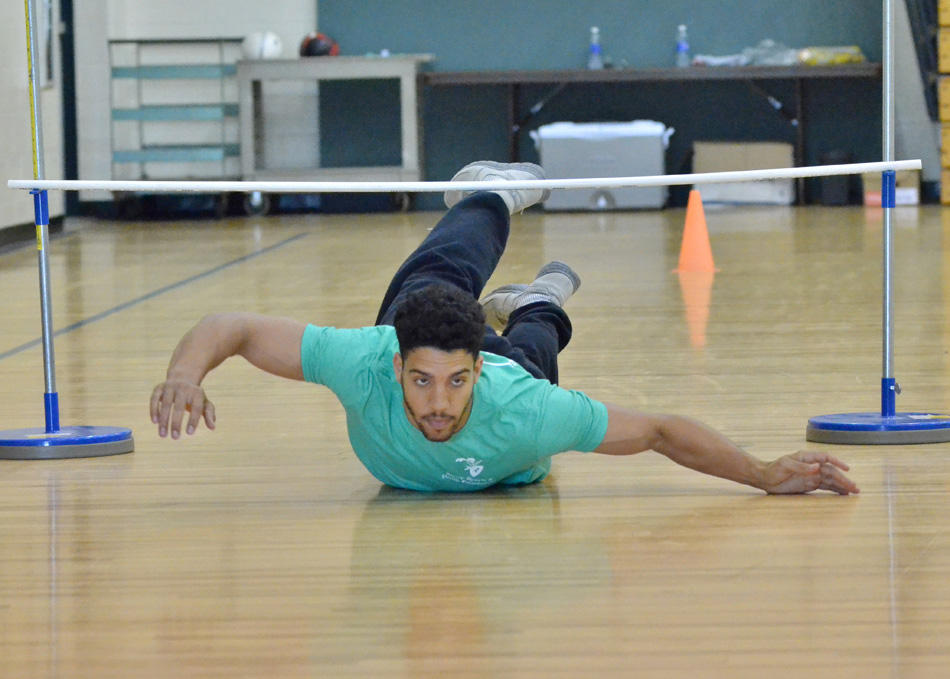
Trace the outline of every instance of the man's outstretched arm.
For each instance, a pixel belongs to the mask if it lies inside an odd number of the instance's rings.
[[[231,356],[240,355],[258,368],[278,376],[299,380],[304,379],[301,362],[300,347],[305,325],[294,320],[247,313],[212,314],[204,318],[181,339],[172,356],[165,381],[154,388],[150,403],[151,420],[158,425],[159,436],[166,436],[170,431],[172,438],[178,438],[185,413],[190,413],[185,430],[192,435],[203,417],[209,430],[215,427],[215,410],[200,385],[206,374]]]
[[[804,451],[782,457],[772,462],[764,462],[747,453],[723,435],[700,423],[687,418],[669,415],[654,415],[608,404],[608,425],[606,437],[594,452],[612,455],[629,455],[648,450],[659,452],[682,466],[704,473],[752,486],[770,493],[804,493],[821,489],[845,495],[859,492],[858,487],[842,473],[850,468],[829,454]]]

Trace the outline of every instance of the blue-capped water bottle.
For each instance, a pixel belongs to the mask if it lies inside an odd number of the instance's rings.
[[[690,47],[687,34],[687,27],[684,25],[679,25],[677,29],[676,48],[676,54],[675,63],[677,67],[689,67],[691,62],[690,53]]]
[[[604,68],[604,64],[601,45],[600,43],[599,28],[595,26],[591,28],[590,44],[587,65],[588,70],[600,70]]]

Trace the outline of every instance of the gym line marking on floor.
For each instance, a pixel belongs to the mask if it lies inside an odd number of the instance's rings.
[[[232,267],[276,250],[299,240],[310,234],[305,232],[266,247],[182,280],[168,285],[139,297],[55,331],[52,336],[55,338],[96,322],[177,289]],[[0,361],[42,344],[41,337],[4,352],[0,354]]]

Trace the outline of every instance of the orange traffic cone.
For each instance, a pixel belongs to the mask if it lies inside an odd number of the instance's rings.
[[[716,272],[700,193],[695,189],[690,191],[686,215],[685,225],[678,268],[673,271],[677,273],[694,272]]]

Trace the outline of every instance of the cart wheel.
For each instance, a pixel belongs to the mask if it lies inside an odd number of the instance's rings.
[[[261,192],[256,191],[245,194],[243,204],[245,213],[249,216],[261,216],[266,215],[270,212],[271,206],[271,201],[270,196]]]
[[[403,212],[407,212],[411,210],[413,203],[413,194],[404,192],[402,193],[397,193],[392,195],[392,206],[398,211]]]

